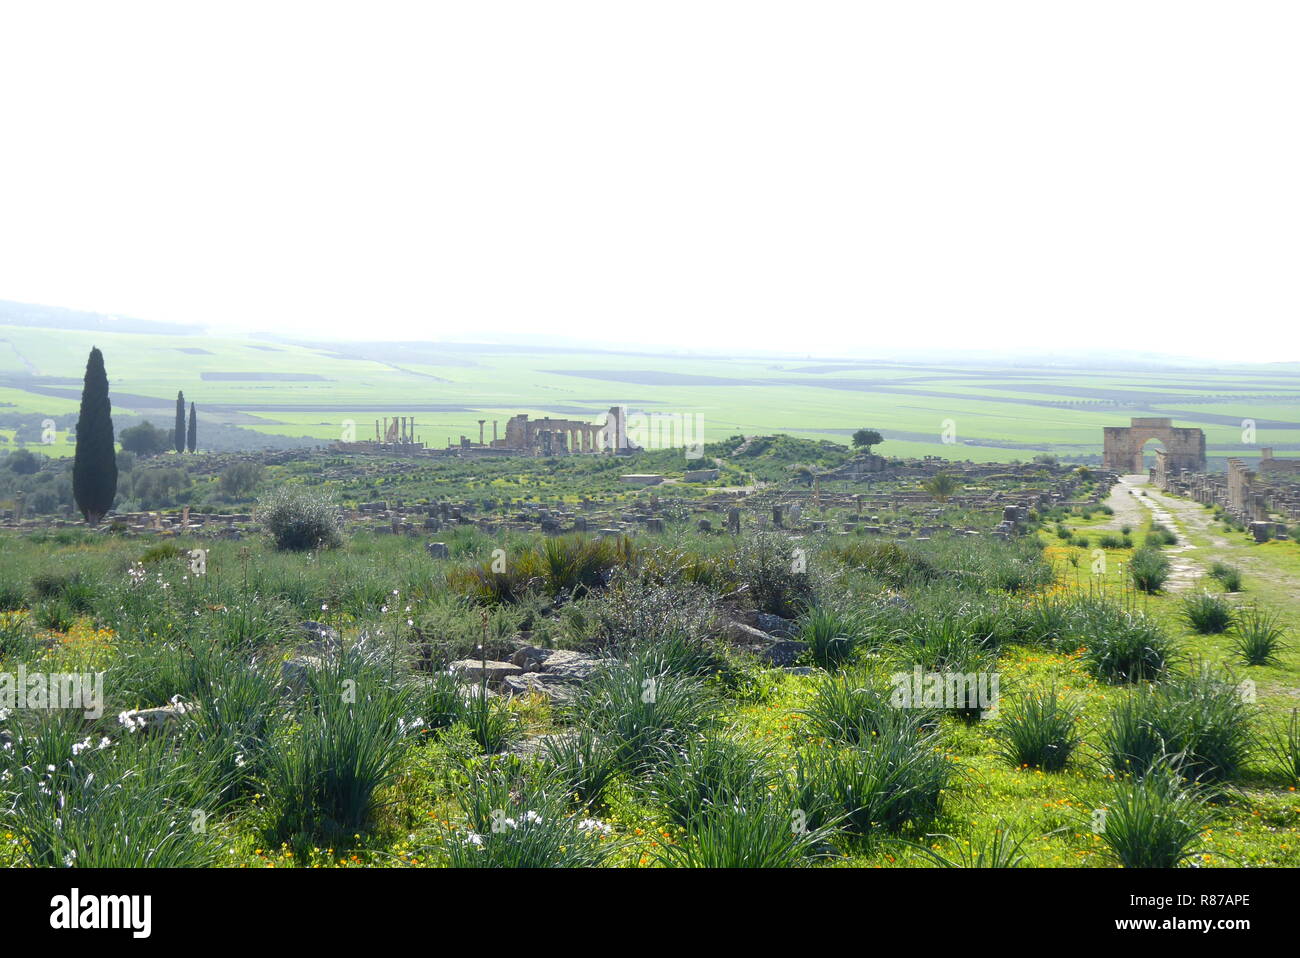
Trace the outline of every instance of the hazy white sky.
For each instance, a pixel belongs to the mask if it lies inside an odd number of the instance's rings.
[[[700,349],[746,346],[807,352],[906,346],[1112,345],[1252,361],[1300,360],[1300,123],[1300,6],[1293,3],[1103,2],[598,2],[26,3],[0,1],[0,297],[180,322],[369,338],[465,338],[523,331]]]

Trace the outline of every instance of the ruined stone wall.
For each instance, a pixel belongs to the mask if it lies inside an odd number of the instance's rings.
[[[505,438],[492,441],[491,447],[528,455],[554,455],[610,453],[629,449],[632,445],[627,441],[620,408],[610,408],[605,424],[598,424],[582,421],[545,417],[534,420],[527,414],[518,414],[507,421]]]
[[[1273,455],[1272,447],[1261,448],[1261,457],[1258,467],[1259,473],[1279,475],[1300,475],[1300,458],[1276,459]]]

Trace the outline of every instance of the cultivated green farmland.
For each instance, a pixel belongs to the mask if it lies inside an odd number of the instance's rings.
[[[857,427],[878,428],[887,441],[877,450],[892,457],[930,455],[986,461],[1028,459],[1040,452],[1094,462],[1101,452],[1101,427],[1126,424],[1132,416],[1163,416],[1206,430],[1210,460],[1257,455],[1258,447],[1272,445],[1280,456],[1300,454],[1300,364],[1263,364],[1212,369],[1170,366],[1032,365],[882,362],[863,360],[720,357],[438,343],[355,343],[297,344],[267,340],[0,325],[0,412],[65,416],[75,411],[86,354],[96,344],[104,351],[117,411],[168,424],[177,389],[199,405],[203,421],[244,428],[251,447],[259,434],[334,441],[351,419],[361,439],[373,434],[373,421],[383,416],[414,415],[422,441],[439,447],[463,434],[476,438],[478,419],[503,421],[517,412],[599,421],[612,404],[643,412],[700,414],[709,441],[733,435],[781,432],[846,442]],[[1255,422],[1255,435],[1243,437],[1243,419]]]

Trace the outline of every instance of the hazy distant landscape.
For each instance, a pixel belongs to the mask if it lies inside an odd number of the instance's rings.
[[[881,432],[880,453],[898,458],[931,455],[979,461],[1027,460],[1042,452],[1070,461],[1100,462],[1102,427],[1127,424],[1133,416],[1162,416],[1205,429],[1210,470],[1222,469],[1222,460],[1271,445],[1279,457],[1300,455],[1300,363],[1206,365],[1124,357],[1104,366],[1091,356],[1012,363],[906,362],[862,358],[735,356],[588,350],[565,346],[454,343],[312,342],[211,335],[198,328],[129,320],[0,301],[0,437],[12,444],[21,421],[53,416],[61,427],[76,414],[85,354],[97,344],[108,361],[119,428],[146,419],[167,425],[178,389],[199,406],[206,440],[217,451],[324,444],[339,439],[346,420],[354,420],[360,438],[373,434],[373,420],[388,415],[415,416],[420,439],[434,448],[477,433],[478,419],[501,420],[520,412],[598,421],[612,404],[635,411],[701,414],[707,439],[777,432],[842,442],[864,424]],[[1254,421],[1254,444],[1243,446],[1243,420]],[[956,442],[941,441],[947,420]]]

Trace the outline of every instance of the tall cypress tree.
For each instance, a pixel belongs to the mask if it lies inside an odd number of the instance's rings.
[[[190,407],[186,446],[189,453],[194,453],[196,449],[197,430],[196,411],[195,404],[191,402]]]
[[[114,431],[111,416],[111,404],[108,394],[109,387],[101,351],[92,347],[87,364],[77,428],[73,474],[73,493],[77,506],[89,524],[96,525],[112,507],[116,495],[118,472],[116,463]]]
[[[186,435],[186,425],[185,402],[182,390],[178,392],[176,403],[174,439],[176,453],[183,453],[185,449]]]

